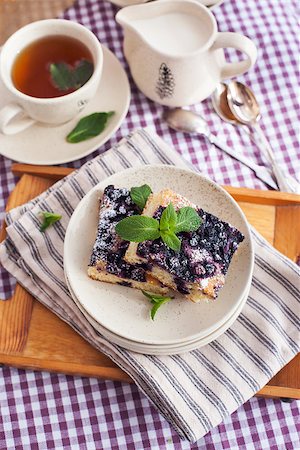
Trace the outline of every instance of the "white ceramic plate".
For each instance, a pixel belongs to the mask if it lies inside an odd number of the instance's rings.
[[[71,217],[65,238],[64,257],[65,271],[72,289],[83,307],[93,319],[111,332],[130,340],[152,345],[161,344],[169,345],[202,338],[213,332],[229,319],[244,296],[251,280],[253,268],[253,252],[250,231],[245,217],[238,205],[222,188],[206,178],[191,171],[168,166],[146,166],[138,169],[128,169],[110,177],[91,190],[81,201]],[[155,192],[171,186],[175,190],[203,208],[235,226],[245,235],[245,239],[234,256],[226,279],[226,283],[215,302],[195,304],[184,299],[178,294],[166,308],[161,309],[155,321],[149,320],[149,305],[143,295],[136,290],[93,280],[87,276],[87,268],[97,230],[99,198],[108,184],[114,184],[119,187],[128,187],[148,183]]]
[[[111,51],[102,46],[103,52],[103,71],[98,90],[94,98],[76,118],[65,124],[58,126],[47,126],[41,123],[35,124],[26,130],[14,135],[6,136],[0,133],[0,153],[4,156],[20,162],[31,164],[46,165],[61,164],[76,160],[89,154],[105,143],[116,131],[120,126],[127,113],[130,101],[130,89],[127,76],[121,64]],[[73,144],[66,142],[65,138],[81,118],[94,112],[102,112],[115,111],[115,113],[110,119],[104,131],[96,137],[79,143]],[[0,109],[11,100],[6,92],[0,78]]]
[[[198,339],[173,345],[149,345],[125,339],[109,331],[103,327],[90,316],[76,297],[66,277],[66,281],[71,295],[74,301],[83,314],[94,328],[111,342],[131,351],[144,354],[161,355],[172,355],[192,351],[203,346],[208,344],[223,334],[235,321],[241,312],[246,302],[251,286],[251,281],[249,284],[248,289],[244,296],[241,300],[233,314],[225,323],[212,333],[205,337]]]

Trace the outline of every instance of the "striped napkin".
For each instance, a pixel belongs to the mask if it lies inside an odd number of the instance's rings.
[[[7,215],[7,237],[0,247],[0,258],[3,265],[35,297],[79,333],[95,347],[106,354],[125,371],[127,372],[181,436],[195,442],[230,414],[267,383],[269,379],[295,356],[299,350],[300,325],[299,276],[298,267],[268,244],[257,232],[253,230],[256,257],[252,287],[246,304],[241,314],[229,330],[215,341],[195,351],[174,356],[149,356],[131,352],[111,343],[97,332],[88,322],[71,299],[65,282],[63,268],[63,243],[68,222],[74,209],[83,196],[95,185],[109,175],[128,167],[159,163],[187,167],[186,163],[157,136],[144,130],[137,130],[110,150],[85,164],[82,168],[60,181],[33,201],[11,211]],[[41,209],[63,214],[62,219],[44,233],[39,232]]]

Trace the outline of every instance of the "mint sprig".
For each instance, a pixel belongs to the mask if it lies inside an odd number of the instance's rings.
[[[132,200],[139,208],[142,211],[144,208],[149,196],[152,192],[151,187],[146,184],[143,185],[138,187],[132,187],[130,191],[130,195]]]
[[[49,69],[52,83],[58,90],[62,91],[66,91],[70,89],[77,89],[84,85],[90,78],[92,76],[94,68],[93,63],[87,60],[82,59],[75,67],[72,67],[66,63],[62,62],[54,63],[50,64]]]
[[[201,224],[201,220],[194,208],[188,207],[181,208],[177,214],[172,203],[171,202],[163,212],[160,221],[150,217],[144,216],[130,216],[120,221],[115,228],[117,233],[122,239],[134,242],[142,242],[148,240],[154,240],[160,237],[167,246],[177,252],[179,252],[181,247],[181,240],[176,236],[179,232],[184,231],[188,232],[197,230]]]
[[[154,306],[152,308],[150,312],[151,319],[154,320],[154,318],[158,309],[164,304],[172,300],[172,297],[168,296],[163,296],[145,291],[142,290],[143,295],[145,295],[150,301]]]
[[[43,211],[40,213],[43,218],[43,221],[40,227],[40,231],[43,232],[50,226],[62,218],[62,216],[58,214],[46,211]]]

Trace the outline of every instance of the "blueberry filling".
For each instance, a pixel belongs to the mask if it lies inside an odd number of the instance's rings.
[[[222,274],[226,275],[230,262],[234,253],[238,247],[239,243],[243,241],[244,237],[236,228],[232,227],[229,223],[222,221],[215,216],[199,208],[197,211],[202,221],[198,230],[193,232],[184,232],[177,234],[182,243],[180,252],[176,252],[169,248],[159,239],[152,241],[146,241],[138,245],[137,254],[150,260],[150,263],[155,264],[172,274],[177,287],[180,292],[189,291],[184,282],[189,282],[194,283],[213,276]],[[162,213],[164,208],[160,207],[155,212],[154,217],[159,219]]]
[[[124,218],[132,215],[139,214],[138,207],[132,202],[129,190],[125,188],[118,189],[111,185],[105,188],[100,209],[100,216],[98,225],[97,236],[94,245],[89,266],[95,266],[99,260],[105,262],[107,272],[120,277],[142,282],[146,281],[145,265],[133,265],[124,261],[124,256],[130,243],[121,239],[115,232],[115,225]]]
[[[186,284],[183,280],[176,277],[175,276],[174,281],[176,285],[177,290],[184,295],[186,295],[190,293],[190,291]]]
[[[132,286],[130,282],[122,281],[117,283],[119,284],[119,285],[127,287],[131,287]]]

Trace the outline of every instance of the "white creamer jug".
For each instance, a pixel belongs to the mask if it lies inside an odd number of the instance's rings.
[[[211,12],[204,6],[193,0],[161,0],[155,2],[125,7],[116,14],[116,21],[124,28],[124,53],[129,65],[134,80],[139,89],[149,98],[158,103],[174,107],[189,105],[202,101],[210,95],[221,80],[239,75],[245,72],[254,65],[257,55],[256,47],[250,39],[240,34],[227,32],[218,32],[216,20]],[[231,47],[246,53],[246,58],[238,62],[226,63],[222,48]]]

